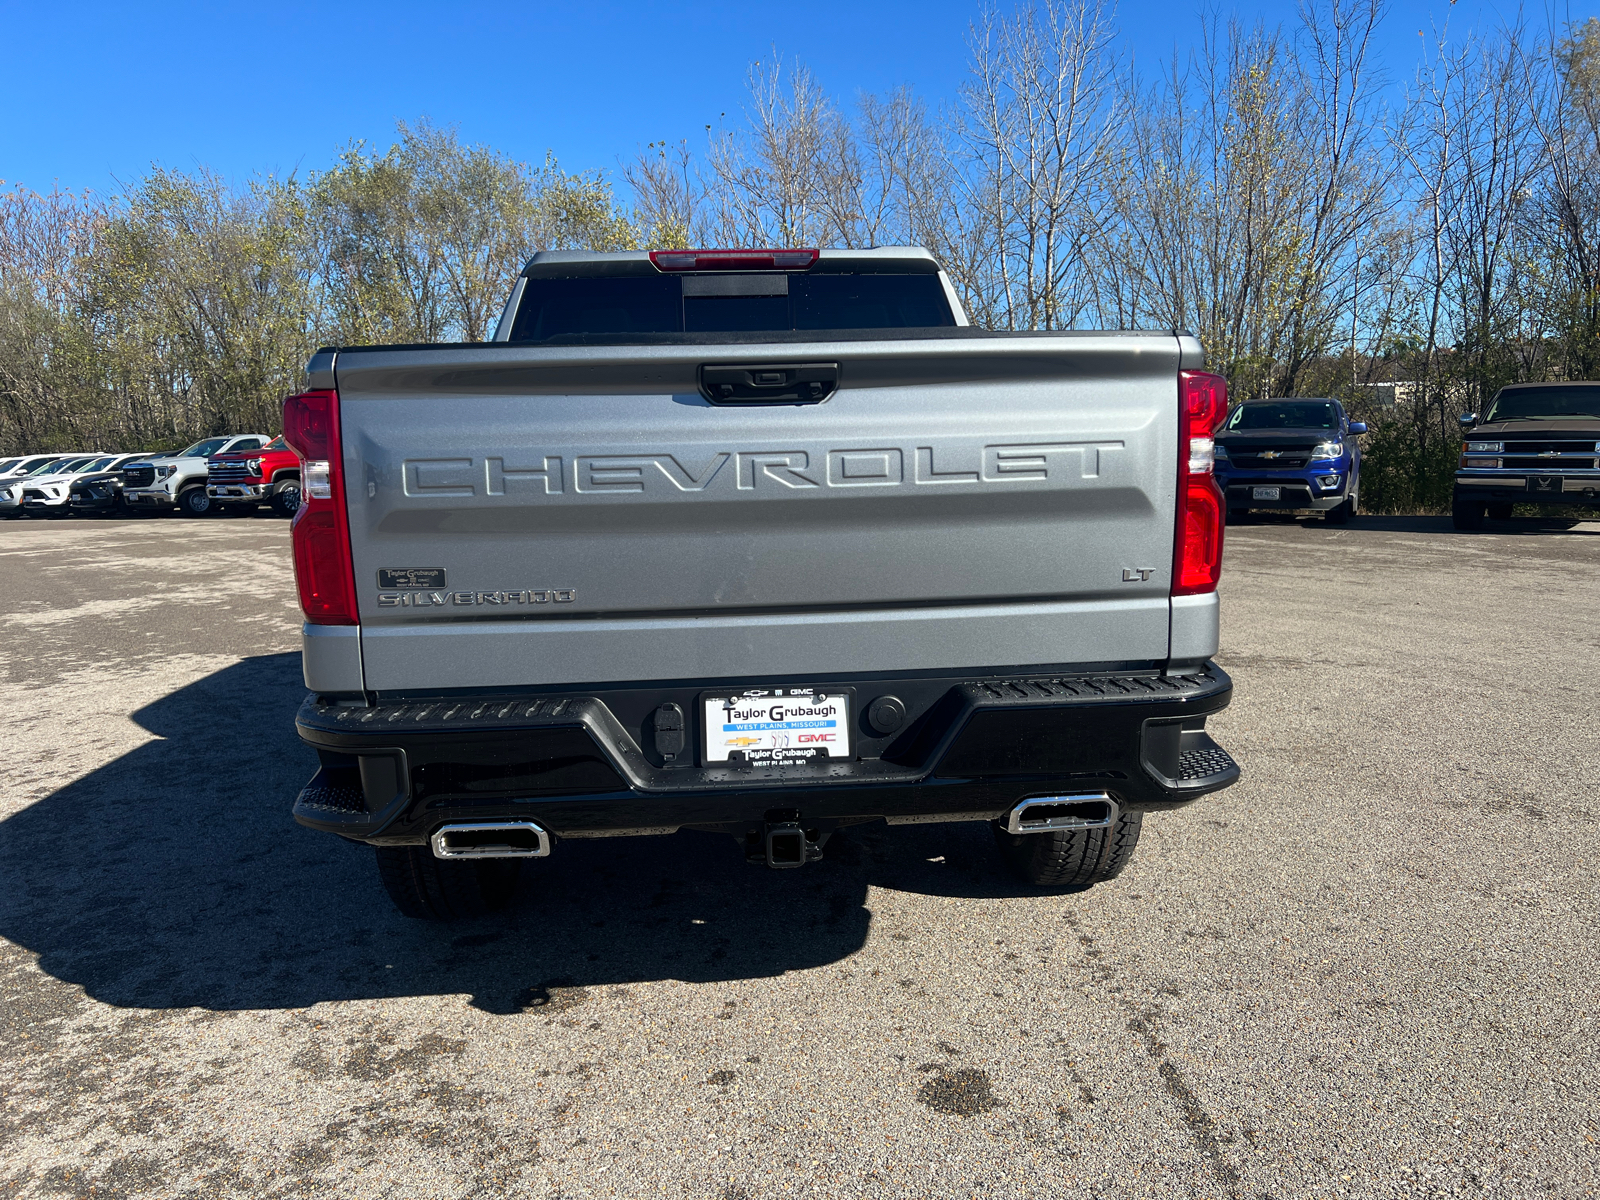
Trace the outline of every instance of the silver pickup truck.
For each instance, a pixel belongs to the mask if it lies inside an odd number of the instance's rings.
[[[993,333],[970,328],[938,263],[921,249],[538,253],[522,273],[491,343],[322,349],[310,362],[307,391],[285,402],[285,436],[301,458],[304,502],[292,528],[309,691],[296,723],[322,765],[294,804],[299,823],[375,845],[381,877],[401,912],[431,919],[470,915],[507,903],[521,860],[559,853],[563,840],[708,830],[732,834],[752,862],[795,868],[818,859],[835,831],[855,824],[987,821],[1019,874],[1041,888],[1079,887],[1117,875],[1133,852],[1144,812],[1172,808],[1233,783],[1239,768],[1203,727],[1231,698],[1232,682],[1214,664],[1224,501],[1212,478],[1212,432],[1226,410],[1226,387],[1183,333]]]

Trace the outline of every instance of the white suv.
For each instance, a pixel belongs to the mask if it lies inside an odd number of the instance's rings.
[[[14,486],[20,488],[22,506],[25,511],[45,515],[65,515],[70,511],[68,504],[72,483],[76,477],[87,474],[117,470],[125,464],[142,456],[138,454],[121,454],[80,458],[57,464],[45,472],[31,474]]]
[[[106,456],[102,454],[31,456],[27,459],[9,460],[15,464],[8,470],[0,474],[0,516],[17,517],[22,515],[24,491],[37,480],[71,472]]]
[[[58,453],[28,455],[12,458],[0,459],[0,487],[18,478],[36,471],[45,466],[62,463],[72,458],[84,457],[86,452]]]

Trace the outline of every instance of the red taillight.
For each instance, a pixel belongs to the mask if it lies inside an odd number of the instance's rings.
[[[658,250],[649,252],[650,261],[661,272],[673,272],[719,270],[760,271],[809,269],[819,258],[819,249],[741,249],[719,250],[693,249],[689,250]]]
[[[1179,467],[1172,595],[1200,594],[1215,590],[1220,576],[1225,516],[1225,500],[1213,477],[1214,432],[1227,410],[1227,385],[1224,377],[1200,371],[1184,371],[1179,374]]]
[[[334,452],[338,442],[338,398],[336,390],[315,390],[288,397],[284,403],[284,440],[304,460],[330,461],[338,456]]]
[[[295,571],[302,609],[309,623],[328,625],[355,625],[358,621],[341,458],[338,393],[333,390],[315,390],[288,397],[284,403],[284,440],[301,458],[301,506],[291,526]]]

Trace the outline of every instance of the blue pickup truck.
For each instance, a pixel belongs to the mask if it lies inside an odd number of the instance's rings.
[[[1242,520],[1250,510],[1321,511],[1329,524],[1344,524],[1358,511],[1361,454],[1357,436],[1367,431],[1365,423],[1350,421],[1340,402],[1325,397],[1245,401],[1234,408],[1216,435],[1215,476],[1225,495],[1229,520]]]

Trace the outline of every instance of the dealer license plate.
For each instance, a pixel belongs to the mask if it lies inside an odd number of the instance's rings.
[[[851,756],[848,693],[826,693],[805,688],[749,689],[736,695],[703,696],[706,763],[740,760],[755,763],[781,763]]]
[[[1278,501],[1281,497],[1281,487],[1254,487],[1252,491],[1252,499]]]

